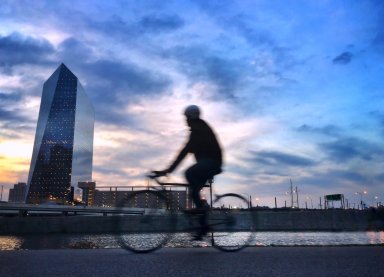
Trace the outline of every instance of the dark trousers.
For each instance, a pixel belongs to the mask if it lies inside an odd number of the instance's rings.
[[[186,178],[189,184],[190,194],[193,201],[197,209],[200,209],[201,212],[198,220],[201,227],[201,229],[197,232],[197,236],[200,237],[206,234],[208,230],[207,221],[207,214],[205,202],[201,200],[200,196],[200,192],[209,179],[212,179],[214,175],[220,174],[221,170],[221,164],[214,160],[206,159],[202,159],[204,160],[199,160],[196,164],[187,169],[185,173]]]
[[[200,192],[209,179],[212,179],[214,175],[218,175],[221,171],[221,167],[220,163],[214,160],[206,159],[202,159],[204,160],[199,160],[196,164],[187,169],[185,173],[186,178],[189,184],[190,194],[193,201],[196,207],[196,208],[200,209],[204,208],[205,204],[200,197]]]

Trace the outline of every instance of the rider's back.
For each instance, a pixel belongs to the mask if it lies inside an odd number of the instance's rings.
[[[189,152],[194,154],[197,161],[204,159],[211,159],[217,161],[221,167],[222,161],[222,151],[219,143],[213,131],[209,125],[205,121],[201,119],[196,119],[191,125],[191,133],[189,141],[187,147]]]

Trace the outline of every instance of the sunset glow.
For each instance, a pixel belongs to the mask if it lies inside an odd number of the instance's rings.
[[[95,108],[95,128],[93,176],[99,186],[133,185],[146,183],[145,175],[148,170],[166,168],[189,135],[182,110],[189,104],[200,105],[204,118],[215,130],[225,151],[225,172],[216,178],[215,189],[219,192],[236,191],[258,199],[258,204],[273,206],[275,196],[280,207],[291,198],[287,195],[291,180],[299,189],[301,206],[310,196],[317,208],[320,196],[341,192],[352,204],[360,201],[357,191],[368,191],[363,197],[370,203],[375,195],[379,203],[384,197],[384,110],[384,83],[382,65],[384,61],[384,4],[380,1],[271,1],[267,0],[227,1],[42,1],[6,1],[0,3],[0,183],[6,193],[16,182],[27,182],[43,84],[60,64],[64,63],[78,77]],[[194,161],[190,158],[180,166],[172,178],[183,181],[183,171]]]

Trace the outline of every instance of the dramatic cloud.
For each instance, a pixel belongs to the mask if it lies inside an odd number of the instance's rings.
[[[21,94],[17,92],[11,93],[4,93],[0,92],[0,127],[4,129],[9,129],[25,128],[25,123],[31,120],[26,116],[22,114],[22,110],[18,107],[22,105],[23,98]]]
[[[351,62],[353,56],[352,53],[348,52],[345,52],[341,54],[333,59],[333,63],[336,64],[347,64]]]
[[[305,124],[296,129],[300,132],[310,133],[319,134],[323,134],[329,136],[335,137],[339,136],[341,131],[340,128],[334,125],[329,125],[322,127],[313,127],[306,124]]]
[[[6,106],[11,105],[20,101],[21,100],[21,96],[20,93],[8,93],[0,92],[0,102],[2,106]]]
[[[145,32],[155,33],[173,31],[183,27],[184,23],[184,22],[181,18],[177,16],[165,15],[150,15],[143,17],[139,22],[139,30],[141,29]]]
[[[58,49],[58,53],[61,58],[66,62],[70,61],[69,62],[77,64],[81,64],[88,61],[93,57],[94,53],[92,53],[92,48],[81,42],[73,37],[70,37],[65,40],[59,44]]]
[[[254,156],[252,160],[258,164],[278,167],[280,166],[301,167],[305,167],[312,166],[316,164],[316,162],[308,158],[306,158],[296,155],[289,154],[281,152],[267,151],[260,151],[258,152],[251,152],[253,156]]]
[[[130,92],[134,95],[149,94],[157,92],[157,93],[161,92],[170,85],[170,81],[164,76],[155,72],[141,68],[134,64],[124,63],[107,60],[100,60],[86,65],[86,70],[92,74],[96,80],[96,78],[105,80],[110,88],[110,92],[114,92],[124,90],[126,91],[128,98]]]
[[[242,85],[245,80],[246,68],[243,63],[237,60],[231,60],[221,56],[214,55],[210,50],[203,46],[192,46],[186,47],[178,47],[164,52],[165,57],[167,57],[177,61],[178,65],[177,66],[179,70],[188,76],[191,80],[191,82],[207,82],[211,83],[216,87],[216,91],[223,97],[227,97],[234,98],[239,90],[241,90]]]
[[[353,138],[343,138],[331,142],[319,144],[320,148],[326,152],[332,160],[342,162],[346,162],[353,159],[360,159],[368,161],[372,160],[376,155],[382,155],[384,152],[383,148],[378,145],[373,144],[359,139]]]
[[[36,39],[16,32],[6,36],[0,37],[0,55],[1,57],[0,66],[11,66],[21,64],[32,63],[36,63],[40,64],[49,61],[49,55],[54,52],[54,48],[47,40],[43,39]]]

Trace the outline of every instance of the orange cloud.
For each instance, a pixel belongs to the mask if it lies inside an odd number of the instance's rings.
[[[29,170],[29,168],[30,160],[25,158],[18,158],[12,157],[0,156],[0,183],[7,183],[11,184],[19,182],[27,182],[27,174]]]

